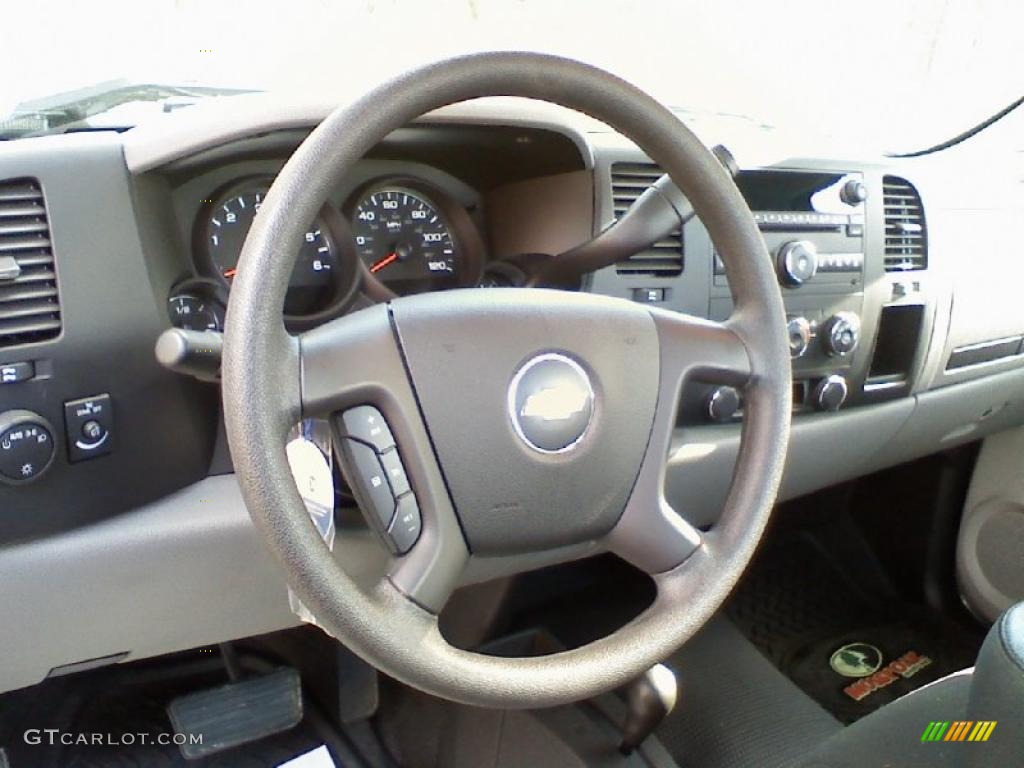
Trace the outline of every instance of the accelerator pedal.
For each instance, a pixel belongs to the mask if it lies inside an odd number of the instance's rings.
[[[298,724],[303,716],[301,681],[297,671],[289,667],[282,667],[270,673],[177,697],[168,704],[167,711],[175,732],[184,736],[178,746],[185,759],[194,760],[288,730]]]

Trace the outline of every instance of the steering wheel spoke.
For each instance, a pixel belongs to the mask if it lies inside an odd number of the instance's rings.
[[[299,339],[303,416],[325,416],[331,420],[335,446],[345,475],[370,524],[394,557],[387,578],[412,601],[432,612],[439,612],[456,586],[468,559],[468,553],[395,339],[387,305],[377,305],[304,333]]]
[[[685,519],[685,511],[673,509],[665,498],[664,491],[667,458],[677,419],[678,405],[684,384],[692,380],[744,388],[751,381],[751,362],[746,345],[738,333],[729,325],[653,308],[651,312],[658,330],[661,365],[658,399],[651,437],[632,493],[621,518],[609,536],[608,543],[612,550],[636,566],[652,574],[668,571],[685,561],[702,543],[701,533]]]

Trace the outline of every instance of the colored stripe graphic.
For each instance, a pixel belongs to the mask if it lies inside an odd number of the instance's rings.
[[[974,723],[971,721],[955,721],[951,727],[944,741],[962,741],[965,737],[969,729]]]
[[[979,721],[969,738],[970,741],[975,741],[982,742],[987,741],[992,732],[993,731],[997,721]]]
[[[995,728],[997,721],[931,721],[921,735],[921,743],[938,741],[957,742],[969,741],[976,742],[983,742],[988,740]]]

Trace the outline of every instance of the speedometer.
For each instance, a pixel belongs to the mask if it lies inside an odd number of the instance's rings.
[[[457,287],[463,283],[463,264],[448,216],[424,193],[410,188],[385,186],[369,191],[357,202],[352,211],[352,227],[357,252],[368,270],[397,293],[404,294]]]

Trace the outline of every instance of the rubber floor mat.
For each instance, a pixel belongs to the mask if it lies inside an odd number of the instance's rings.
[[[902,601],[877,578],[862,578],[848,571],[809,534],[797,533],[767,543],[734,593],[726,609],[730,618],[760,651],[806,693],[844,723],[851,723],[920,686],[973,664],[982,638],[917,606]]]

